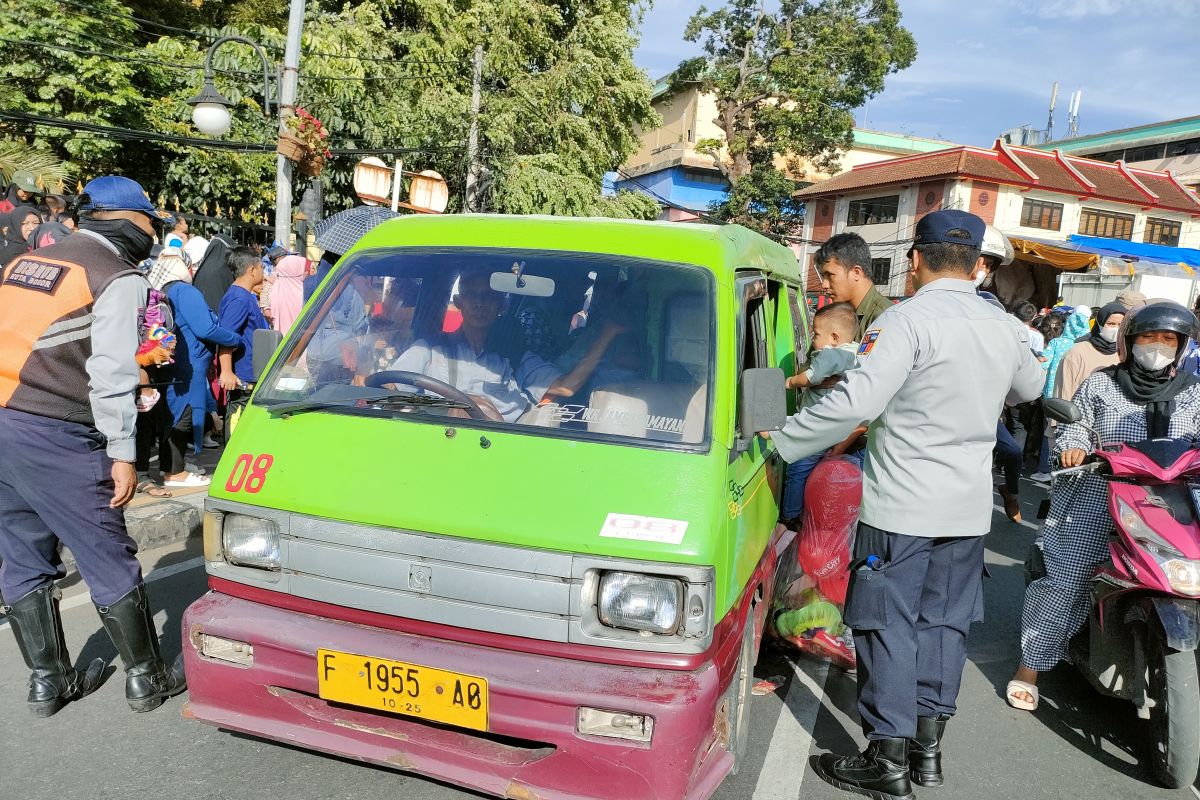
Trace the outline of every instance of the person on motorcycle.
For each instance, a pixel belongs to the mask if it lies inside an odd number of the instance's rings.
[[[1062,467],[1080,466],[1095,447],[1096,437],[1103,443],[1136,442],[1154,438],[1192,438],[1200,427],[1200,378],[1178,367],[1198,329],[1197,316],[1180,304],[1163,301],[1140,307],[1126,316],[1118,340],[1119,364],[1096,371],[1085,380],[1073,398],[1082,416],[1080,422],[1059,426],[1054,448]],[[1033,581],[1026,589],[1021,626],[1021,663],[1005,692],[1009,705],[1022,710],[1034,710],[1038,705],[1037,673],[1053,669],[1059,661],[1067,660],[1069,640],[1083,627],[1089,613],[1088,587],[1094,568],[1108,559],[1107,539],[1115,526],[1108,510],[1107,484],[1099,475],[1081,474],[1069,480],[1054,483],[1050,508],[1041,534],[1046,576]]]

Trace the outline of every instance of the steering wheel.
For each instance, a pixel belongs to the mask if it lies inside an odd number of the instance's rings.
[[[415,386],[420,389],[434,393],[444,398],[464,405],[469,419],[484,420],[490,419],[485,413],[469,396],[452,385],[419,373],[401,370],[386,370],[373,373],[365,378],[366,387],[381,388],[387,384],[401,384]]]

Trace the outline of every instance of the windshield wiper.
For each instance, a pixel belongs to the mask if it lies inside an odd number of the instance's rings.
[[[465,404],[439,397],[412,393],[392,393],[387,395],[359,398],[348,398],[302,401],[266,406],[268,413],[276,417],[288,417],[301,413],[339,408],[369,408],[383,405],[392,406],[439,408],[469,408]]]

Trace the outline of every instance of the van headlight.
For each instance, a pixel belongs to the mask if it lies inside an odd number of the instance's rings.
[[[603,575],[599,583],[598,600],[598,615],[600,622],[606,626],[672,636],[678,630],[682,617],[684,587],[680,580],[623,572],[608,572]]]
[[[228,513],[223,516],[222,535],[222,547],[225,558],[231,564],[274,570],[280,569],[280,531],[276,521],[235,513]]]

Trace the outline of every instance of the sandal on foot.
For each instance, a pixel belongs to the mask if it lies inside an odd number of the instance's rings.
[[[144,413],[150,411],[157,404],[161,397],[159,390],[152,390],[151,394],[145,395],[139,393],[136,398],[135,403],[135,407],[139,413]]]
[[[136,490],[139,493],[144,493],[154,497],[171,497],[172,493],[151,480],[146,480],[139,483]]]
[[[1039,695],[1037,685],[1028,682],[1014,679],[1007,684],[1006,693],[1006,699],[1009,705],[1018,710],[1032,711],[1036,710],[1039,700]],[[1029,694],[1034,700],[1030,701],[1017,696],[1022,692]]]
[[[166,480],[163,485],[168,488],[199,488],[210,485],[211,481],[210,477],[198,475],[194,473],[188,473],[186,478],[173,480]]]

